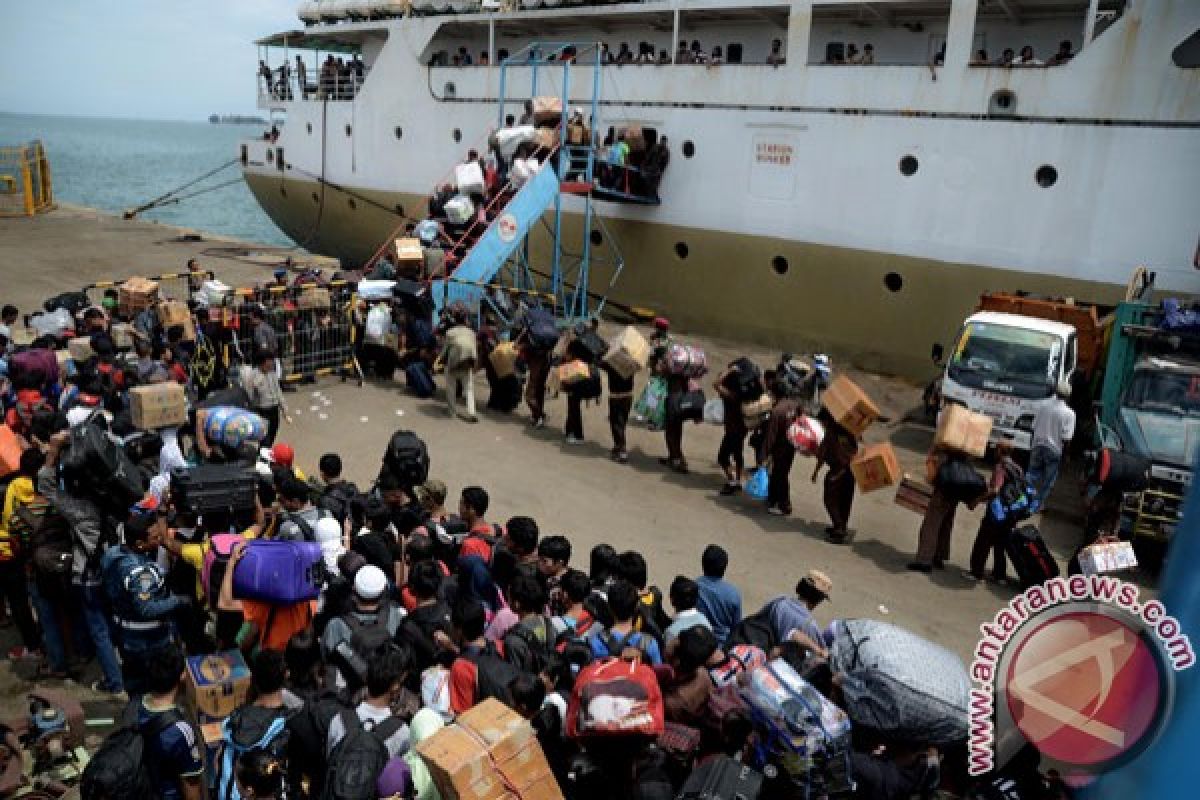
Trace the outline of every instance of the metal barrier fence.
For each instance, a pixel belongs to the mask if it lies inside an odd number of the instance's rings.
[[[355,300],[354,285],[343,280],[326,284],[306,284],[298,286],[234,289],[219,308],[210,308],[210,315],[219,315],[223,328],[227,333],[222,354],[224,363],[230,371],[252,361],[255,351],[255,324],[251,311],[257,304],[265,308],[264,323],[270,327],[277,342],[282,381],[286,383],[309,381],[321,376],[335,375],[344,378],[356,378],[361,384],[363,377],[356,355],[359,332],[352,315]]]
[[[204,282],[215,278],[213,271],[203,271],[189,272],[185,271],[154,276],[142,276],[149,280],[157,282],[159,286],[159,294],[162,298],[187,302]],[[117,291],[127,279],[100,281],[85,285],[81,290],[88,296],[89,302],[99,305],[105,292],[110,290]]]
[[[49,165],[42,142],[35,140],[24,146],[0,147],[0,217],[17,216],[31,216],[51,209],[55,206]]]

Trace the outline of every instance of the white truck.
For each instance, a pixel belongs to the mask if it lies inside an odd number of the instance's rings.
[[[1059,382],[1070,381],[1078,366],[1079,346],[1076,327],[1062,322],[1004,312],[980,311],[966,319],[947,360],[941,386],[942,402],[959,404],[993,419],[991,442],[1008,441],[1018,450],[1030,450],[1035,416],[1040,408],[1051,399]]]

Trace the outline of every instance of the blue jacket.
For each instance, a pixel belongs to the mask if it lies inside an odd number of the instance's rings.
[[[170,594],[165,585],[165,576],[156,563],[142,555],[121,546],[109,548],[102,557],[100,565],[103,587],[111,605],[115,622],[121,633],[122,650],[144,650],[153,648],[169,642],[172,635],[171,616],[188,601],[184,598]]]

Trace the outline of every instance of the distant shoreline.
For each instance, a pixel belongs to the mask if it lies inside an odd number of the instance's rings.
[[[237,125],[264,125],[269,124],[268,120],[257,116],[227,115],[219,115],[213,114],[208,117],[208,122],[212,124]]]

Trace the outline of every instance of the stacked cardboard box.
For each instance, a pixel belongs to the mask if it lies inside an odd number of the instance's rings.
[[[846,376],[840,374],[822,394],[822,404],[836,422],[848,431],[859,436],[876,420],[881,416],[879,409],[866,394]]]
[[[95,354],[92,346],[91,337],[86,336],[72,338],[68,342],[68,349],[71,359],[77,362],[85,362],[92,358]]]
[[[424,252],[420,240],[416,238],[398,238],[394,240],[395,249],[396,267],[399,272],[405,273],[420,272],[424,265]]]
[[[183,327],[183,341],[194,341],[196,337],[195,324],[190,310],[186,303],[174,300],[167,300],[157,304],[156,311],[160,324],[164,331],[177,326]]]
[[[118,350],[128,350],[133,348],[135,335],[134,329],[131,323],[113,323],[110,329],[113,342],[115,346]]]
[[[188,707],[195,711],[198,721],[203,724],[221,721],[247,700],[251,682],[250,672],[240,651],[230,650],[207,655],[188,657],[185,678],[185,696]]]
[[[955,404],[948,404],[941,410],[934,442],[936,447],[958,451],[973,457],[981,458],[985,455],[992,426],[992,419],[985,415],[972,412],[962,406]]]
[[[184,388],[179,383],[167,382],[134,387],[129,391],[132,421],[135,427],[144,430],[151,430],[182,425],[187,421],[187,402]]]
[[[130,317],[154,305],[158,298],[159,285],[157,281],[134,275],[118,287],[118,311],[125,316]]]
[[[443,800],[562,800],[562,795],[529,722],[497,700],[489,699],[459,716],[455,724],[447,727],[417,745],[417,752],[424,760]]]
[[[634,327],[628,326],[617,336],[612,341],[608,351],[603,360],[618,373],[627,379],[646,367],[650,354],[650,346],[645,337]]]
[[[850,465],[858,490],[862,492],[868,492],[895,485],[901,479],[901,471],[896,454],[891,444],[886,442],[865,447],[855,456]]]

